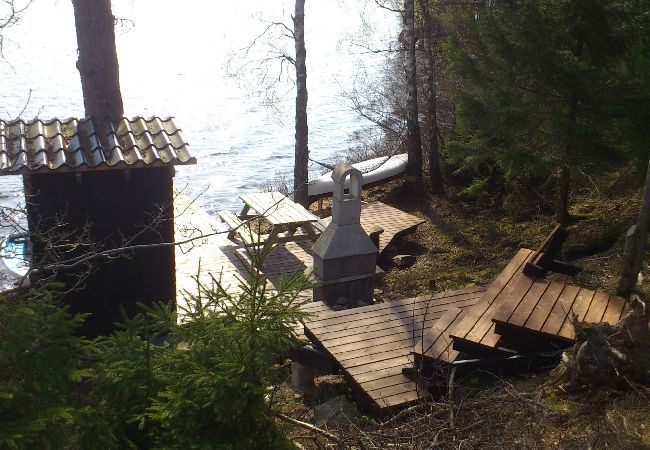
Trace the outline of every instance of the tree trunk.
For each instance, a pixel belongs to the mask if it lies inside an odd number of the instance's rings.
[[[295,128],[295,154],[294,177],[294,201],[306,207],[309,205],[308,196],[308,158],[309,160],[307,109],[308,94],[307,90],[306,51],[304,37],[304,8],[305,0],[296,0],[295,7],[295,14],[293,18],[294,28],[294,35],[296,55],[295,63],[296,73],[296,105]]]
[[[78,50],[78,56],[77,67],[80,72],[86,117],[118,119],[122,117],[124,113],[119,81],[119,66],[116,52],[114,26],[114,17],[112,13],[110,0],[72,0],[74,11]]]
[[[417,85],[416,46],[415,31],[414,27],[415,15],[414,0],[405,0],[404,5],[405,9],[404,14],[405,50],[404,66],[406,77],[407,101],[407,132],[408,160],[407,173],[412,176],[415,176],[418,190],[422,189],[422,151],[418,112]]]
[[[437,123],[437,94],[436,83],[435,58],[433,45],[434,37],[434,23],[429,9],[428,0],[419,0],[420,7],[424,22],[423,29],[423,45],[426,58],[426,83],[425,83],[427,99],[427,116],[426,129],[429,137],[428,160],[430,183],[430,187],[433,193],[441,193],[443,189],[443,184],[440,160],[440,149],[438,145],[438,135],[439,131]]]
[[[557,185],[557,192],[555,216],[556,221],[561,224],[567,224],[571,218],[568,210],[570,187],[570,169],[568,165],[563,165],[560,170]]]
[[[633,231],[626,241],[624,256],[622,264],[622,268],[617,290],[618,295],[628,298],[632,293],[636,285],[639,272],[640,272],[645,254],[650,216],[650,162],[647,169],[642,200],[635,229]]]

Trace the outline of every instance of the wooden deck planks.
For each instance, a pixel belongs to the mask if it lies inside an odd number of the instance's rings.
[[[452,348],[453,341],[449,335],[449,329],[461,321],[464,315],[462,309],[454,307],[447,311],[424,332],[422,338],[417,341],[413,347],[413,353],[421,356],[428,360],[443,361],[441,362],[451,363],[455,361],[460,353]]]
[[[551,281],[545,292],[538,300],[530,315],[524,324],[523,327],[533,330],[539,330],[542,326],[553,308],[557,300],[561,294],[565,286],[564,284]]]
[[[423,297],[379,304],[342,311],[326,311],[305,322],[305,332],[308,337],[332,357],[351,380],[356,389],[371,403],[371,407],[379,411],[404,405],[425,396],[426,392],[419,392],[416,383],[402,374],[402,368],[412,365],[413,361],[411,354],[414,342],[421,337],[423,329],[429,326],[450,309],[459,310],[474,305],[480,296],[485,292],[485,288],[473,288],[464,290],[438,294],[429,298]]]
[[[559,296],[553,308],[550,312],[542,326],[538,329],[543,333],[554,335],[558,333],[561,328],[568,313],[572,308],[580,288],[576,286],[566,285]]]
[[[556,343],[570,343],[575,337],[571,318],[574,314],[578,322],[594,323],[605,322],[613,324],[619,320],[626,308],[626,301],[620,297],[580,287],[538,278],[512,312],[506,307],[502,307],[492,319],[497,325],[499,332],[520,338],[537,337],[538,344],[542,342],[540,338],[546,339],[549,344]],[[515,298],[512,303],[517,303]]]
[[[525,287],[515,286],[508,287],[510,281],[520,273],[524,265],[534,251],[527,249],[521,249],[498,276],[476,305],[467,310],[462,320],[450,329],[449,333],[454,342],[454,348],[458,350],[463,343],[472,345],[479,344],[486,338],[494,342],[494,346],[490,344],[489,349],[494,349],[499,337],[494,331],[494,325],[491,319],[501,306],[499,302],[494,302],[499,298],[505,298],[509,296],[514,288],[521,289]],[[526,284],[525,280],[521,283]]]

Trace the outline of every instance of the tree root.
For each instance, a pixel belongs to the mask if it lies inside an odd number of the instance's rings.
[[[585,390],[596,394],[606,389],[629,385],[629,381],[641,383],[647,383],[650,378],[650,332],[649,327],[650,311],[637,295],[632,297],[629,312],[614,326],[604,323],[592,325],[581,324],[573,317],[576,340],[575,345],[564,353],[560,364],[554,371],[551,379],[554,384],[559,382],[564,390],[571,391]]]

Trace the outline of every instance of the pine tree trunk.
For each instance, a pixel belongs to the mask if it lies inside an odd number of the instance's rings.
[[[78,56],[77,67],[80,72],[85,111],[85,117],[120,119],[124,113],[119,81],[119,66],[116,52],[114,26],[114,17],[112,13],[110,0],[72,0],[74,11],[78,50]]]
[[[434,27],[433,20],[430,13],[427,0],[419,0],[420,7],[424,22],[423,31],[423,45],[426,58],[426,83],[425,83],[427,99],[427,118],[426,127],[429,139],[428,157],[428,161],[430,181],[430,187],[433,193],[441,193],[443,189],[443,184],[440,160],[440,149],[438,145],[437,104],[437,98],[435,62],[435,58],[433,46],[434,36]]]
[[[627,237],[622,268],[617,290],[618,295],[628,298],[632,294],[637,282],[638,275],[641,269],[646,250],[648,227],[650,220],[650,162],[647,169],[642,200],[635,229],[631,236]]]
[[[405,41],[406,49],[404,61],[404,66],[406,77],[407,101],[407,132],[408,160],[407,173],[412,176],[415,176],[418,190],[422,189],[422,152],[421,139],[418,115],[417,80],[416,52],[415,43],[416,43],[414,26],[415,16],[414,0],[405,0],[404,23]]]
[[[307,102],[308,100],[307,83],[306,58],[306,52],[304,36],[304,8],[305,0],[296,0],[295,7],[295,14],[293,18],[296,56],[295,62],[296,74],[296,105],[295,128],[295,154],[294,177],[294,201],[306,207],[309,205],[308,197],[308,157],[309,159],[308,142]]]
[[[555,216],[556,221],[561,224],[565,224],[569,222],[570,218],[570,215],[568,211],[570,187],[570,170],[569,166],[563,165],[560,170],[557,185],[557,192]]]

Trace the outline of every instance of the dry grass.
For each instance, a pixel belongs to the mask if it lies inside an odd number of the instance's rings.
[[[607,449],[650,449],[650,389],[637,386],[625,393],[613,393],[597,402],[589,402],[582,398],[571,397],[556,390],[540,389],[545,377],[531,377],[508,381],[483,377],[475,388],[471,383],[463,383],[452,402],[442,400],[417,405],[382,423],[362,418],[335,429],[327,430],[341,440],[343,444],[335,443],[299,427],[286,426],[285,430],[291,439],[310,449],[460,449]],[[308,413],[302,419],[309,420]],[[453,423],[450,415],[453,408]]]

